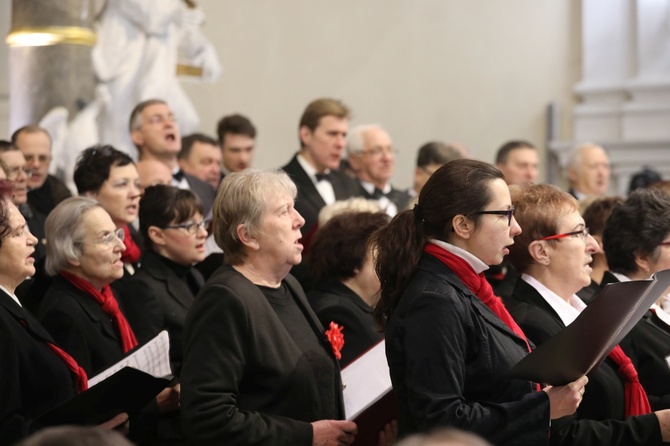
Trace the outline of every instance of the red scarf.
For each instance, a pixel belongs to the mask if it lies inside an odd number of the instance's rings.
[[[96,302],[100,305],[103,311],[115,324],[120,334],[124,353],[126,353],[133,348],[138,345],[137,341],[133,332],[125,317],[118,307],[118,303],[112,292],[108,284],[102,289],[102,293],[87,281],[73,274],[66,271],[60,271],[60,274],[77,288],[93,297]]]
[[[86,373],[84,369],[66,352],[56,345],[50,342],[46,342],[49,347],[64,361],[72,373],[74,375],[78,393],[82,392],[88,388],[88,378]]]
[[[123,242],[126,250],[122,253],[121,260],[125,263],[137,263],[140,259],[141,255],[141,251],[140,249],[133,239],[130,233],[129,225],[125,225],[123,228],[124,232],[124,238]]]
[[[618,371],[619,375],[625,382],[624,390],[625,404],[625,417],[631,416],[647,414],[651,412],[650,404],[646,393],[639,380],[638,374],[629,357],[623,351],[618,344],[608,356],[619,366]]]
[[[424,248],[425,252],[437,258],[450,268],[463,283],[516,334],[526,342],[527,352],[531,352],[531,348],[525,335],[508,311],[500,298],[494,295],[492,288],[483,273],[477,274],[469,263],[465,260],[439,246],[429,242]],[[536,389],[540,391],[539,384]]]

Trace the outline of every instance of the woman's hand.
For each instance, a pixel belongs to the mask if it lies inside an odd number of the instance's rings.
[[[344,420],[321,420],[312,423],[313,429],[313,446],[343,446],[352,444],[358,431],[356,424],[352,421]]]
[[[550,419],[555,419],[570,415],[574,413],[581,402],[588,379],[585,375],[582,377],[564,386],[548,386],[543,389],[548,395],[550,400]]]
[[[121,433],[125,435],[128,433],[128,427],[127,423],[129,419],[129,414],[122,412],[111,419],[100,424],[95,427],[105,430],[110,430],[115,429]]]
[[[180,405],[180,383],[178,383],[171,387],[167,387],[156,396],[156,400],[158,408],[160,413],[170,412],[178,409]]]
[[[662,437],[662,442],[670,442],[670,409],[666,409],[664,410],[656,411],[655,414],[658,419],[661,431]]]
[[[398,433],[397,420],[393,420],[385,425],[383,430],[379,434],[378,442],[378,446],[393,446],[396,442]]]

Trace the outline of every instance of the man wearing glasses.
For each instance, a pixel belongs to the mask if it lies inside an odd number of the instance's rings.
[[[61,180],[49,174],[49,170],[52,158],[52,140],[47,130],[37,125],[27,125],[15,131],[11,138],[12,144],[21,151],[31,172],[28,182],[29,190],[27,200],[31,207],[45,215],[49,214],[56,205],[73,194]]]
[[[406,209],[411,198],[408,192],[393,188],[390,181],[394,173],[396,151],[393,146],[391,138],[385,130],[377,125],[361,125],[352,129],[347,137],[347,149],[349,156],[349,162],[357,178],[361,191],[361,195],[369,199],[377,200],[382,210],[392,217],[401,211]]]

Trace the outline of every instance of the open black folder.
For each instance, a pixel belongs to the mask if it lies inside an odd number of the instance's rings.
[[[38,422],[44,426],[68,424],[87,425],[96,425],[108,420],[122,412],[130,413],[139,411],[145,406],[162,390],[170,384],[169,347],[169,339],[166,331],[163,331],[152,340],[135,350],[120,361],[90,380],[88,389],[39,417]]]
[[[651,279],[608,284],[598,295],[593,302],[568,326],[517,363],[509,372],[512,377],[558,386],[567,384],[588,373],[603,361],[611,351],[630,331],[650,307],[670,286],[670,269],[656,273]]]

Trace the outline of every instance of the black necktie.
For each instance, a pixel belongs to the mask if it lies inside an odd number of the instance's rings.
[[[174,181],[175,180],[179,182],[184,178],[184,173],[181,169],[174,173],[173,174]]]
[[[327,173],[316,173],[315,175],[317,182],[319,182],[323,180],[330,181],[331,181],[331,173],[329,172]]]

